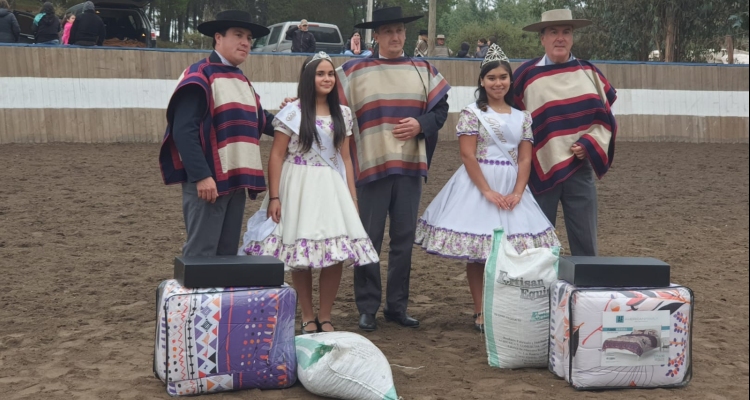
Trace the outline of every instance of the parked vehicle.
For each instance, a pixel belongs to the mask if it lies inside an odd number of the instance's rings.
[[[157,32],[146,15],[143,8],[151,2],[151,0],[93,0],[96,12],[106,25],[106,36],[104,46],[147,47],[151,48],[156,47]],[[79,15],[83,12],[83,2],[72,7],[67,11]]]
[[[20,36],[19,43],[35,43],[34,36],[32,29],[33,22],[35,15],[30,13],[21,11],[13,10],[13,14],[15,15],[20,27]]]
[[[300,21],[289,21],[275,24],[269,26],[270,34],[255,41],[253,47],[253,52],[275,52],[290,53],[292,42],[286,39],[286,33],[290,27],[299,25]],[[330,54],[341,54],[344,50],[344,41],[338,27],[332,24],[313,22],[308,22],[308,29],[314,36],[316,40],[316,51],[324,51]]]

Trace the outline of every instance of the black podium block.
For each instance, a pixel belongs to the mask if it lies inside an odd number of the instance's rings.
[[[569,256],[559,258],[558,278],[580,287],[670,287],[670,265],[658,259],[647,257],[601,257]]]
[[[189,257],[179,256],[174,259],[174,278],[183,286],[189,288],[238,287],[275,287],[284,285],[284,264],[276,258],[268,256],[236,256],[199,256]]]

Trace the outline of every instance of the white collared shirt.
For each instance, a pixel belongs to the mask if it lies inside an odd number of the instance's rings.
[[[537,62],[537,66],[544,66],[556,64],[550,60],[546,54],[545,55],[541,60],[538,64]],[[576,59],[571,52],[569,59],[565,62],[568,62],[572,61]]]
[[[223,56],[217,51],[216,52],[216,53],[219,57],[224,65],[235,67],[238,67],[231,63]]]

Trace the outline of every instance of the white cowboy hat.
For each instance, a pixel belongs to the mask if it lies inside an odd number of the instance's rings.
[[[541,17],[541,21],[524,27],[522,30],[532,32],[539,32],[543,29],[552,26],[572,26],[574,29],[588,26],[592,24],[591,20],[581,19],[572,19],[572,12],[568,9],[556,9],[544,12]]]

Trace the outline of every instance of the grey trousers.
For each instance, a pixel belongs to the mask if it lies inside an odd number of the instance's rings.
[[[242,189],[233,191],[226,195],[219,196],[213,204],[200,199],[197,192],[197,185],[193,183],[182,183],[183,198],[183,211],[187,234],[186,242],[183,247],[183,256],[198,256],[237,255],[240,237],[242,231],[244,210],[246,199],[246,191]]]
[[[390,215],[390,250],[388,260],[388,269],[385,312],[392,314],[401,314],[406,312],[408,302],[412,252],[415,235],[419,204],[422,190],[422,178],[400,175],[391,175],[358,188],[358,198],[361,221],[377,252],[380,253],[384,236],[386,217]],[[380,270],[380,263],[359,266],[354,268],[354,288],[356,304],[360,314],[376,314],[381,304],[382,288]]]
[[[562,203],[564,218],[571,255],[576,256],[596,256],[598,252],[597,243],[597,195],[593,170],[587,161],[583,166],[566,180],[550,190],[534,196],[538,204],[554,227],[556,223],[558,203]]]

